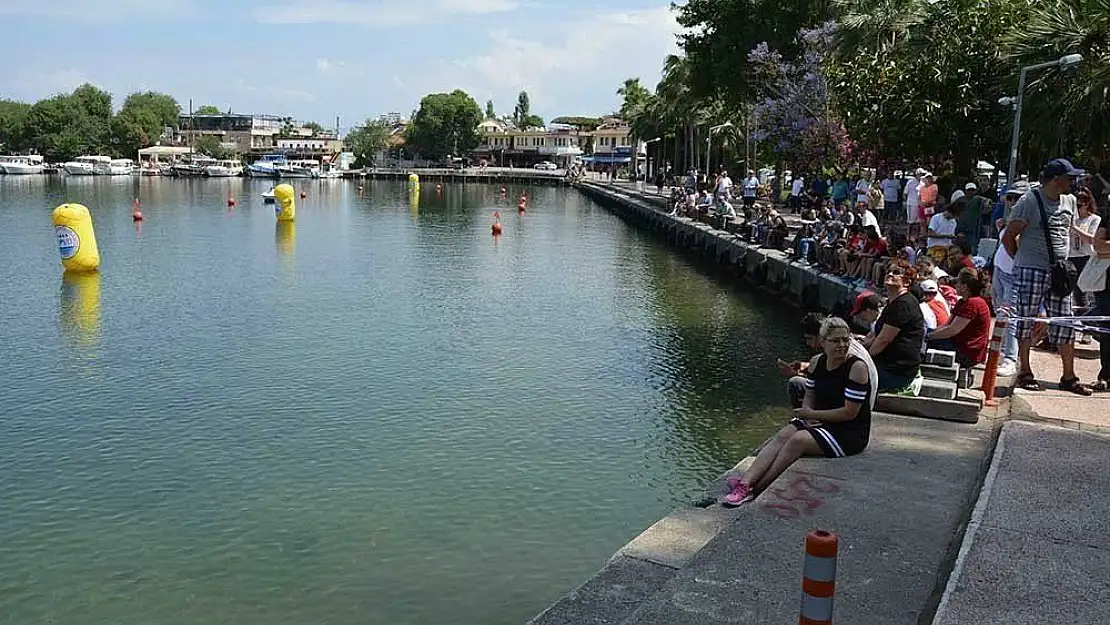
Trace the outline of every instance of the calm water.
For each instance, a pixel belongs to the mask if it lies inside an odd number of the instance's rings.
[[[798,352],[797,313],[760,296],[734,292],[571,189],[534,188],[526,217],[506,209],[503,238],[489,236],[492,210],[510,208],[492,187],[426,187],[414,209],[402,185],[369,182],[362,197],[350,182],[305,180],[295,228],[281,229],[257,195],[270,185],[246,180],[27,179],[0,176],[0,354],[0,623],[117,624],[520,624],[596,570],[620,546],[748,452],[785,416],[783,384],[773,366],[775,356]],[[92,208],[102,259],[100,276],[63,280],[49,210],[68,199]],[[131,199],[139,194],[147,219],[139,228],[130,222]],[[239,199],[234,211],[225,206],[229,191]]]

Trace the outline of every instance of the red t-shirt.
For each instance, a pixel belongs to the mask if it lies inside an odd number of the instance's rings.
[[[988,305],[982,297],[975,296],[960,300],[952,310],[952,317],[962,317],[970,321],[960,333],[951,338],[960,354],[978,363],[986,361],[991,319],[991,313]]]
[[[869,238],[865,246],[864,252],[870,254],[874,254],[877,256],[883,256],[887,253],[888,242],[881,238],[872,242]]]

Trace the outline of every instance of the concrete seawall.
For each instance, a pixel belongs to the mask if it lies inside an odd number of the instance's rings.
[[[737,278],[766,289],[810,310],[832,311],[837,304],[854,296],[858,291],[832,276],[817,273],[807,266],[789,261],[786,252],[754,246],[743,241],[734,234],[688,218],[669,215],[665,206],[666,200],[661,195],[657,200],[627,193],[618,187],[582,181],[575,186],[583,192],[621,217],[663,237],[674,246],[713,261]]]
[[[633,624],[776,623],[797,621],[800,588],[802,547],[806,530],[818,527],[838,533],[841,540],[836,623],[929,623],[942,596],[990,458],[1001,419],[1007,414],[1008,404],[980,413],[980,402],[898,398],[908,417],[886,414],[881,401],[876,406],[870,445],[861,455],[839,460],[803,459],[787,470],[757,501],[738,509],[727,510],[709,501],[679,509],[650,527],[611,557],[602,570],[529,622],[533,625]],[[624,219],[658,235],[678,249],[702,257],[734,276],[811,310],[830,311],[856,294],[857,289],[803,265],[789,263],[784,252],[751,246],[730,233],[693,220],[668,215],[665,198],[638,193],[618,185],[579,183],[577,188]],[[715,496],[723,480],[718,480],[706,493]],[[741,473],[750,457],[732,471]]]

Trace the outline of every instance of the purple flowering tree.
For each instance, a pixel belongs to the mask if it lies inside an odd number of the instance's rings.
[[[851,157],[853,144],[842,122],[833,110],[826,73],[826,64],[833,49],[835,24],[828,22],[815,28],[801,31],[799,37],[803,53],[796,61],[789,61],[765,43],[759,43],[748,55],[749,66],[758,97],[752,113],[756,128],[752,135],[783,162],[805,169],[842,165]]]

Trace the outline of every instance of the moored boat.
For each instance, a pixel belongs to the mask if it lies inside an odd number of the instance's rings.
[[[11,155],[9,156],[0,156],[0,172],[11,175],[26,175],[41,174],[44,170],[43,157],[40,155]]]
[[[104,175],[108,173],[110,165],[112,159],[108,156],[96,155],[85,155],[76,158],[74,161],[67,162],[62,166],[66,173],[70,175]]]
[[[209,165],[204,168],[204,175],[211,177],[235,177],[243,174],[243,167],[240,160],[230,159],[228,160],[220,160],[213,164]]]

